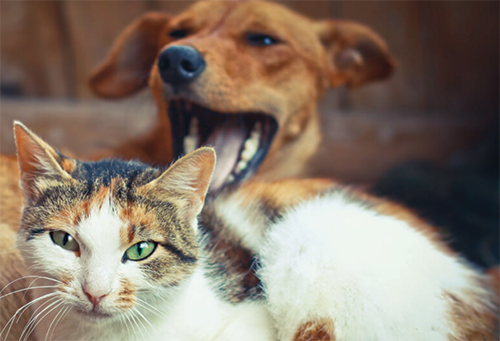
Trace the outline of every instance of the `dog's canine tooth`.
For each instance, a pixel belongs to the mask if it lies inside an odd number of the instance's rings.
[[[236,166],[234,172],[237,174],[242,173],[240,172],[246,168],[248,164],[247,161],[242,159],[242,160],[239,161]]]
[[[225,182],[228,183],[230,183],[234,181],[235,180],[235,176],[233,174],[229,174],[231,175],[228,175]]]
[[[250,161],[253,156],[254,156],[258,149],[258,139],[252,138],[245,140],[244,148],[240,156],[240,160],[246,161],[246,162]]]
[[[184,148],[184,152],[187,153],[194,151],[196,148],[196,137],[194,137],[189,135],[185,137],[183,142]]]
[[[190,122],[188,135],[185,136],[183,141],[184,147],[184,153],[188,153],[195,150],[197,146],[198,132],[198,119],[195,117],[193,117]]]
[[[191,119],[189,131],[189,135],[193,137],[197,137],[198,131],[198,119],[195,117],[194,117]]]

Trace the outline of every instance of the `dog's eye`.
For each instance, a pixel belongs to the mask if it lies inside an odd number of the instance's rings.
[[[188,34],[189,33],[188,30],[184,29],[177,29],[170,31],[168,35],[172,38],[177,39],[185,38]]]
[[[268,46],[278,44],[281,42],[278,39],[266,34],[254,33],[249,33],[246,35],[246,39],[249,43],[250,44],[254,46]]]

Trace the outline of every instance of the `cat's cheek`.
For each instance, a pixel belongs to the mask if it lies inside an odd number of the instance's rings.
[[[137,288],[150,288],[150,285],[145,275],[138,262],[126,261],[121,268],[120,275],[121,278],[128,281]]]
[[[53,243],[48,233],[44,235],[24,242],[19,242],[24,257],[27,263],[39,271],[40,271],[53,278],[59,279],[67,276],[75,277],[75,273],[80,268],[79,263],[79,258],[75,252],[71,251],[65,250]]]

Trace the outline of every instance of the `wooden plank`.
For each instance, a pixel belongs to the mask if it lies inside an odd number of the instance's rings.
[[[1,82],[3,91],[16,95],[63,97],[71,95],[71,88],[68,78],[68,66],[64,53],[64,39],[61,30],[58,9],[59,1],[1,1],[0,5],[1,39]]]
[[[473,116],[484,115],[498,115],[499,77],[499,52],[500,48],[499,27],[499,2],[478,1],[472,2],[432,2],[427,4],[426,10],[428,26],[434,28],[426,35],[429,59],[425,76],[429,91],[428,106],[439,111],[468,112]]]
[[[84,158],[99,154],[104,151],[118,146],[148,131],[154,123],[156,118],[156,109],[149,94],[145,93],[137,98],[121,102],[91,101],[76,102],[72,101],[15,101],[3,100],[0,104],[0,110],[2,114],[0,120],[0,153],[9,154],[14,153],[15,149],[12,126],[14,120],[19,120],[61,151]]]
[[[103,60],[110,49],[114,41],[123,29],[142,14],[151,9],[149,1],[62,1],[64,13],[68,28],[69,35],[71,43],[71,52],[74,57],[74,71],[77,97],[83,98],[92,97],[91,92],[87,84],[88,78],[92,70]]]
[[[374,180],[390,167],[402,161],[418,159],[442,164],[454,154],[470,146],[490,124],[488,120],[446,115],[423,116],[419,113],[408,113],[404,114],[387,112],[356,112],[349,114],[330,110],[325,110],[322,126],[325,138],[317,155],[311,162],[316,176],[331,177],[350,182],[364,182]],[[12,132],[12,123],[14,119],[20,120],[46,140],[65,153],[79,157],[88,157],[118,146],[146,132],[155,124],[156,111],[146,92],[141,105],[135,100],[114,103],[99,101],[70,102],[66,101],[30,101],[26,102],[10,101],[2,101],[0,109],[2,113],[0,124],[0,152],[5,153],[14,153],[14,146]]]
[[[423,111],[425,104],[425,81],[422,77],[424,66],[423,62],[425,42],[422,38],[422,22],[417,10],[418,3],[411,1],[343,1],[342,18],[357,21],[372,28],[386,41],[391,51],[396,58],[398,63],[395,73],[390,79],[364,86],[349,93],[349,102],[352,109],[362,110],[366,109],[397,112],[409,110],[416,111]]]

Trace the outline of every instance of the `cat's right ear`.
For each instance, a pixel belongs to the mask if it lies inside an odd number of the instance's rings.
[[[209,147],[202,147],[188,154],[177,161],[155,180],[143,186],[139,191],[142,194],[156,197],[160,200],[164,197],[176,202],[179,208],[188,219],[194,219],[200,212],[203,206],[205,198],[215,166],[216,159],[215,150]]]
[[[67,159],[58,154],[54,149],[32,132],[20,122],[14,121],[14,132],[18,159],[21,175],[20,185],[25,198],[29,203],[38,197],[39,191],[38,187],[44,180],[51,179],[73,179],[69,173],[75,168],[75,161]]]

